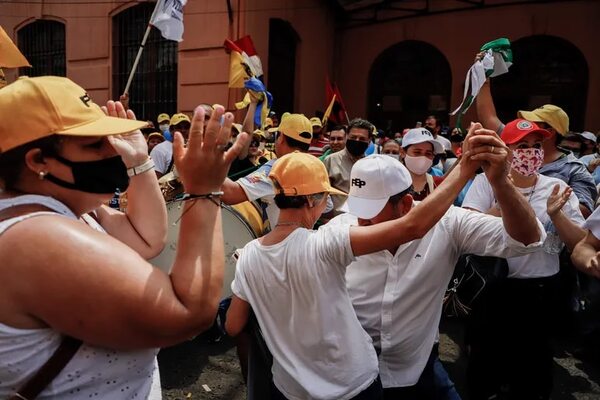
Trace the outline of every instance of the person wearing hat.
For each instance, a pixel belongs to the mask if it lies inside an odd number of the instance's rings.
[[[315,231],[312,227],[325,209],[327,195],[343,193],[331,186],[325,166],[312,155],[296,152],[280,157],[269,173],[275,193],[275,201],[280,209],[280,216],[270,233],[247,244],[241,251],[232,288],[234,295],[226,318],[226,331],[233,336],[239,334],[246,324],[251,306],[269,349],[273,356],[273,399],[381,399],[377,355],[371,339],[360,325],[348,296],[345,279],[346,266],[360,256],[399,246],[424,236],[445,213],[464,184],[479,166],[479,162],[467,157],[452,171],[435,193],[405,216],[372,226],[326,225]],[[385,206],[389,199],[381,190],[388,190],[372,179],[378,172],[352,179],[352,188],[361,188],[367,199],[357,207],[371,211]],[[400,166],[404,190],[398,194],[401,198],[409,192],[410,174]],[[523,227],[526,218],[518,222]],[[386,156],[391,162],[400,163]]]
[[[155,146],[165,141],[165,140],[164,136],[160,133],[158,132],[154,132],[149,134],[147,140],[148,150],[148,154],[151,154],[150,153]]]
[[[590,142],[594,142],[594,150],[591,154],[585,155],[579,159],[586,166],[588,170],[592,175],[594,179],[596,185],[600,184],[600,169],[597,167],[600,166],[600,143],[597,143],[596,137],[597,136],[590,132],[586,131],[581,134],[581,136],[586,138]]]
[[[347,131],[348,132],[344,149],[329,156],[323,161],[327,169],[333,187],[347,193],[350,188],[350,172],[355,162],[364,157],[367,150],[370,144],[374,130],[373,124],[363,119],[357,118],[350,121]],[[344,197],[334,195],[332,198],[334,206],[334,210],[338,210],[345,201]]]
[[[580,157],[594,154],[596,151],[597,139],[596,135],[589,131],[585,131],[579,134],[581,138],[582,143],[582,147],[579,156]]]
[[[412,195],[414,199],[419,201],[428,196],[441,181],[439,177],[434,177],[428,172],[433,165],[433,160],[436,154],[444,153],[444,149],[441,143],[433,137],[432,133],[428,129],[422,128],[413,128],[406,133],[402,139],[402,147],[400,155],[404,164],[410,172],[412,177],[413,189]]]
[[[536,399],[549,399],[552,388],[552,353],[550,342],[552,331],[550,324],[551,318],[557,307],[555,301],[559,294],[560,253],[564,247],[571,251],[582,237],[576,230],[570,229],[570,220],[580,227],[584,222],[576,197],[561,179],[540,174],[544,156],[544,142],[553,135],[535,123],[524,119],[517,119],[504,126],[501,137],[509,151],[510,173],[513,183],[522,196],[531,206],[547,234],[542,250],[525,256],[505,258],[508,264],[508,277],[486,296],[487,301],[473,311],[468,331],[470,354],[468,372],[468,379],[471,398],[489,398],[499,393],[501,386],[508,384],[511,398]],[[513,208],[498,207],[498,191],[494,192],[489,178],[482,174],[476,177],[465,197],[463,207],[483,213],[506,216],[514,212]],[[566,204],[561,208],[561,198],[565,198]]]
[[[234,205],[247,201],[256,201],[264,213],[271,226],[273,226],[278,222],[279,210],[273,200],[275,195],[272,184],[268,176],[270,171],[276,163],[278,159],[272,159],[250,174],[235,181],[227,179],[222,188],[224,194],[221,200],[226,204]],[[275,153],[278,158],[293,152],[307,152],[312,138],[312,127],[310,121],[302,114],[284,113],[280,125],[276,128],[271,128],[275,136]]]
[[[563,109],[555,105],[547,104],[531,111],[517,111],[517,117],[536,123],[540,127],[551,133],[543,145],[544,155],[543,164],[540,170],[541,174],[561,179],[571,187],[579,200],[581,210],[584,217],[589,216],[593,210],[598,194],[594,180],[583,164],[574,155],[561,150],[558,146],[563,138],[569,131],[569,117]],[[490,89],[490,80],[488,77],[476,98],[476,105],[478,117],[484,127],[501,133],[504,125],[497,116]],[[483,53],[479,53],[476,58],[483,57]]]
[[[329,145],[329,141],[325,135],[325,130],[319,117],[312,117],[310,120],[312,127],[312,133],[313,135],[308,152],[312,155],[318,157],[322,156],[324,152],[328,149]]]
[[[444,295],[457,261],[461,254],[471,253],[501,256],[526,254],[539,249],[545,236],[530,207],[509,181],[505,167],[507,152],[499,138],[490,131],[481,130],[481,125],[472,125],[469,138],[475,133],[482,135],[471,138],[480,141],[481,159],[502,207],[513,209],[512,213],[501,219],[452,207],[440,217],[424,237],[399,245],[390,246],[378,252],[357,257],[346,269],[346,282],[353,307],[362,326],[371,337],[379,355],[379,369],[384,391],[384,399],[408,399],[431,400],[451,397],[452,388],[442,388],[434,382],[439,366],[436,340]],[[330,221],[328,225],[341,226],[378,227],[412,215],[431,200],[445,184],[416,206],[412,194],[412,175],[402,163],[386,155],[373,155],[358,161],[352,168],[351,182],[365,182],[365,185],[352,185],[343,209],[348,212]],[[464,168],[465,158],[458,161],[457,167]]]
[[[100,399],[148,397],[158,347],[173,345],[196,335],[212,325],[221,294],[224,258],[220,208],[214,201],[229,165],[244,141],[226,153],[217,145],[227,141],[233,115],[226,113],[223,127],[218,123],[224,109],[219,109],[205,132],[202,127],[203,111],[196,115],[191,135],[195,139],[185,148],[180,133],[175,136],[175,157],[184,186],[190,195],[181,217],[178,253],[170,276],[150,265],[136,248],[143,248],[143,243],[129,245],[138,237],[135,230],[144,227],[139,215],[149,219],[139,207],[148,197],[129,198],[128,217],[141,225],[131,226],[119,214],[97,213],[112,197],[117,187],[147,196],[160,193],[139,128],[145,125],[119,103],[108,102],[106,115],[82,88],[65,77],[22,78],[0,90],[0,118],[17,117],[24,122],[17,128],[0,125],[0,177],[2,188],[0,203],[0,279],[3,283],[0,305],[0,397],[34,398],[24,386],[63,342],[75,350],[68,363],[53,380],[50,388],[36,387],[41,390],[39,398],[71,400],[92,397]],[[108,234],[79,220],[91,211],[95,213]],[[166,212],[158,209],[154,212],[161,215],[166,229]]]
[[[173,143],[169,141],[164,141],[154,147],[151,152],[150,155],[155,164],[155,172],[158,178],[159,178],[172,170],[174,164],[173,153]],[[191,124],[190,119],[186,114],[180,113],[175,113],[170,120],[170,126],[169,130],[173,136],[175,132],[180,132],[185,140],[187,141]]]

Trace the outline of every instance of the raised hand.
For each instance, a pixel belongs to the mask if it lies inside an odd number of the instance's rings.
[[[148,158],[148,152],[147,143],[143,135],[140,130],[137,130],[125,135],[119,135],[109,136],[108,139],[115,150],[122,158],[128,168],[138,166],[145,162]],[[102,109],[106,115],[113,117],[135,120],[136,118],[133,110],[126,110],[121,102],[108,101],[106,106],[103,106]]]
[[[562,207],[567,203],[572,193],[572,189],[567,186],[561,194],[560,189],[560,185],[556,184],[547,200],[547,213],[551,218],[561,211]]]
[[[472,126],[473,132],[465,140],[469,150],[471,160],[480,162],[488,180],[492,185],[500,180],[504,179],[508,176],[510,169],[510,165],[508,162],[508,148],[494,131],[481,128],[481,124],[475,124]]]
[[[475,135],[475,131],[481,128],[481,124],[477,123],[472,123],[465,138],[463,142],[462,149],[462,154],[459,161],[464,170],[471,175],[474,175],[477,170],[482,164],[478,161],[471,159],[472,153],[472,146],[469,140],[469,138]]]
[[[206,194],[220,190],[232,162],[237,156],[250,139],[247,133],[240,133],[232,147],[225,152],[231,133],[231,128],[233,121],[233,116],[230,112],[225,113],[222,106],[216,106],[204,130],[204,119],[205,111],[200,105],[195,111],[192,119],[187,146],[185,146],[183,138],[180,132],[175,132],[173,146],[173,154],[176,167],[186,192],[192,194]],[[223,126],[219,123],[223,115]]]

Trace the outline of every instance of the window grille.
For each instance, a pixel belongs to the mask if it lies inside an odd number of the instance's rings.
[[[152,28],[129,91],[130,100],[129,104],[138,119],[148,119],[156,122],[156,117],[161,113],[167,113],[171,115],[177,112],[177,69],[178,47],[177,42],[167,40],[162,37],[157,29]],[[124,10],[113,18],[113,98],[118,99],[123,92],[125,86],[154,7],[154,3],[143,3]]]
[[[36,76],[49,75],[62,76],[66,76],[65,34],[65,25],[60,22],[49,20],[37,20],[20,29],[17,34],[18,46],[33,68],[25,67],[19,68],[19,75]]]

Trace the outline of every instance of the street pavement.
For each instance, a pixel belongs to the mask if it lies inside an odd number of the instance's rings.
[[[210,337],[204,335],[180,345],[162,350],[159,355],[159,361],[164,400],[245,400],[246,393],[233,342],[226,337],[215,343]],[[600,360],[584,352],[579,357],[576,344],[568,339],[557,343],[555,355],[555,387],[551,400],[600,400]],[[443,320],[440,332],[440,356],[463,399],[468,400],[465,394],[465,381],[466,359],[460,345],[463,332],[461,322],[453,320]]]

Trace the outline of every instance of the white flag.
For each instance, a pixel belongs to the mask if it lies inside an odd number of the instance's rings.
[[[184,30],[183,19],[183,8],[186,4],[188,0],[159,0],[152,18],[150,24],[159,29],[162,35],[166,39],[181,42]]]

